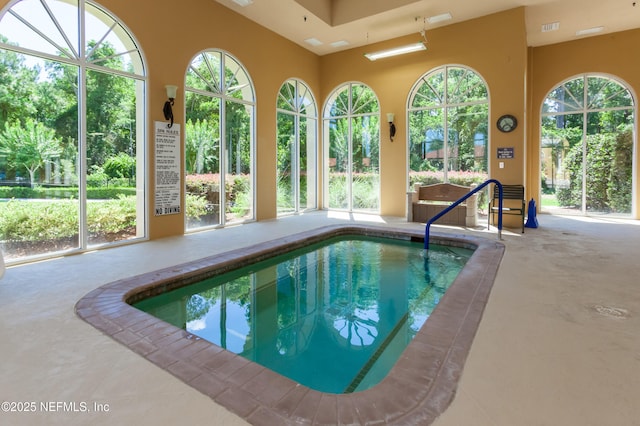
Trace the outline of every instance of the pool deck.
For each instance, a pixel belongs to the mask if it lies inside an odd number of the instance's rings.
[[[453,401],[433,425],[568,425],[639,424],[640,375],[640,295],[638,287],[640,272],[640,222],[578,217],[539,215],[540,228],[503,233],[505,254],[464,367]],[[377,225],[419,230],[424,227],[395,218],[322,212],[313,213],[154,241],[9,268],[0,283],[0,399],[14,403],[12,409],[36,409],[31,412],[0,412],[0,423],[16,425],[53,424],[78,425],[144,424],[206,424],[245,425],[246,421],[214,402],[211,398],[83,321],[74,313],[77,301],[102,285],[228,251],[333,224],[368,222]],[[434,226],[431,232],[474,235],[496,241],[495,232]],[[356,425],[366,420],[359,416],[351,422]]]

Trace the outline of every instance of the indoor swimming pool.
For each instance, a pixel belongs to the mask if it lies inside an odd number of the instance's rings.
[[[404,239],[346,235],[328,239],[206,280],[140,301],[134,306],[191,333],[281,374],[301,384],[322,392],[349,393],[371,388],[383,379],[406,347],[420,329],[473,252],[470,248],[432,246],[427,257],[421,243]]]
[[[329,225],[246,246],[99,286],[76,303],[76,312],[83,320],[252,424],[430,424],[453,400],[462,370],[486,304],[504,251],[504,245],[498,241],[469,236],[431,235],[430,242],[443,248],[431,251],[427,261],[421,252],[401,255],[395,250],[404,246],[423,246],[424,234],[420,231],[382,226],[350,224]],[[316,365],[290,368],[290,359],[302,357],[302,350],[315,339],[362,351],[360,366],[334,358],[325,363],[348,373],[337,387],[302,383],[304,376],[291,378],[279,373],[277,366],[267,368],[259,363],[263,357],[279,359],[285,370],[309,370],[320,376]],[[171,313],[165,321],[135,307],[154,297],[170,298],[176,294],[184,303],[166,309]],[[435,260],[445,252],[454,253],[461,267],[450,285],[432,281],[432,270],[448,269]],[[379,239],[392,240],[391,248],[377,249],[373,253],[389,251],[390,258],[375,254],[376,260],[362,260],[352,246]],[[309,255],[306,250],[330,240],[343,240],[347,235],[350,240],[346,247],[323,250],[337,251],[337,260],[325,260],[326,254]],[[302,250],[306,257],[291,262],[305,265],[297,269],[290,264],[269,265],[263,270],[254,269],[258,262],[280,259],[293,250]],[[415,269],[425,285],[421,286],[406,279],[407,269]],[[305,287],[291,281],[294,275],[314,275]],[[225,282],[216,281],[225,273],[247,283]],[[263,338],[268,344],[265,354],[256,343]],[[399,257],[411,259],[401,267],[394,266]],[[310,356],[337,351],[313,349]],[[378,285],[352,286],[354,280]],[[205,322],[214,328],[199,335]],[[405,294],[399,300],[391,297],[395,292]],[[391,348],[389,359],[380,348]],[[191,285],[198,287],[199,293],[186,290]],[[256,320],[263,312],[269,320]],[[380,318],[384,311],[390,314],[386,320]],[[231,301],[224,309],[221,300]]]

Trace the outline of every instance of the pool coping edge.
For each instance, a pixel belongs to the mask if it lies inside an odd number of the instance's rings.
[[[293,424],[430,424],[453,402],[462,370],[478,327],[505,249],[499,241],[471,236],[432,233],[430,242],[475,247],[475,252],[393,368],[382,382],[371,389],[350,394],[332,394],[315,391],[154,317],[131,306],[129,302],[168,286],[179,276],[202,277],[202,268],[216,269],[216,273],[250,259],[273,256],[274,251],[284,252],[312,241],[345,234],[354,234],[422,239],[424,235],[417,231],[391,227],[347,224],[326,226],[123,279],[95,288],[76,303],[75,310],[79,317],[112,338],[206,395],[253,425]]]

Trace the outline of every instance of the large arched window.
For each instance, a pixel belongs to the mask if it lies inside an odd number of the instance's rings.
[[[585,214],[612,214],[628,216],[632,213],[634,140],[635,113],[633,97],[630,91],[621,83],[607,76],[586,74],[564,82],[553,89],[542,104],[541,145],[542,209],[560,211],[564,213],[575,212]]]
[[[458,66],[445,66],[427,73],[416,82],[409,96],[408,109],[409,137],[408,145],[409,183],[411,189],[415,183],[430,184],[440,182],[448,182],[466,185],[471,183],[484,181],[488,175],[488,94],[486,85],[481,77],[470,69]]]
[[[302,82],[296,79],[290,79],[283,84],[279,92],[277,101],[277,214],[295,213],[307,209],[312,209],[316,207],[316,158],[317,134],[317,107],[310,89]]]
[[[324,110],[323,120],[325,143],[325,205],[332,209],[341,209],[351,211],[379,212],[380,192],[379,159],[379,136],[380,126],[379,103],[375,94],[369,87],[360,83],[348,83],[336,89],[329,97]]]
[[[0,198],[12,199],[0,205],[0,239],[5,256],[12,262],[63,252],[95,248],[103,244],[146,237],[145,210],[145,71],[142,56],[132,35],[116,17],[94,2],[84,1],[23,0],[14,3],[0,15],[0,86],[5,90],[0,90]]]
[[[185,85],[186,115],[185,142],[186,202],[186,229],[192,230],[252,220],[254,216],[254,134],[255,98],[253,85],[247,72],[237,59],[222,51],[212,50],[198,54],[192,61],[187,72]]]

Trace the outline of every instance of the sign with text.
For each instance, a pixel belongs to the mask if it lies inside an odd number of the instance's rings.
[[[497,148],[497,158],[500,159],[513,159],[514,157],[514,148],[512,147],[504,147],[500,148]]]
[[[174,124],[170,129],[165,122],[155,122],[155,199],[154,208],[155,216],[173,214],[177,214],[181,212],[180,181],[180,124]]]

